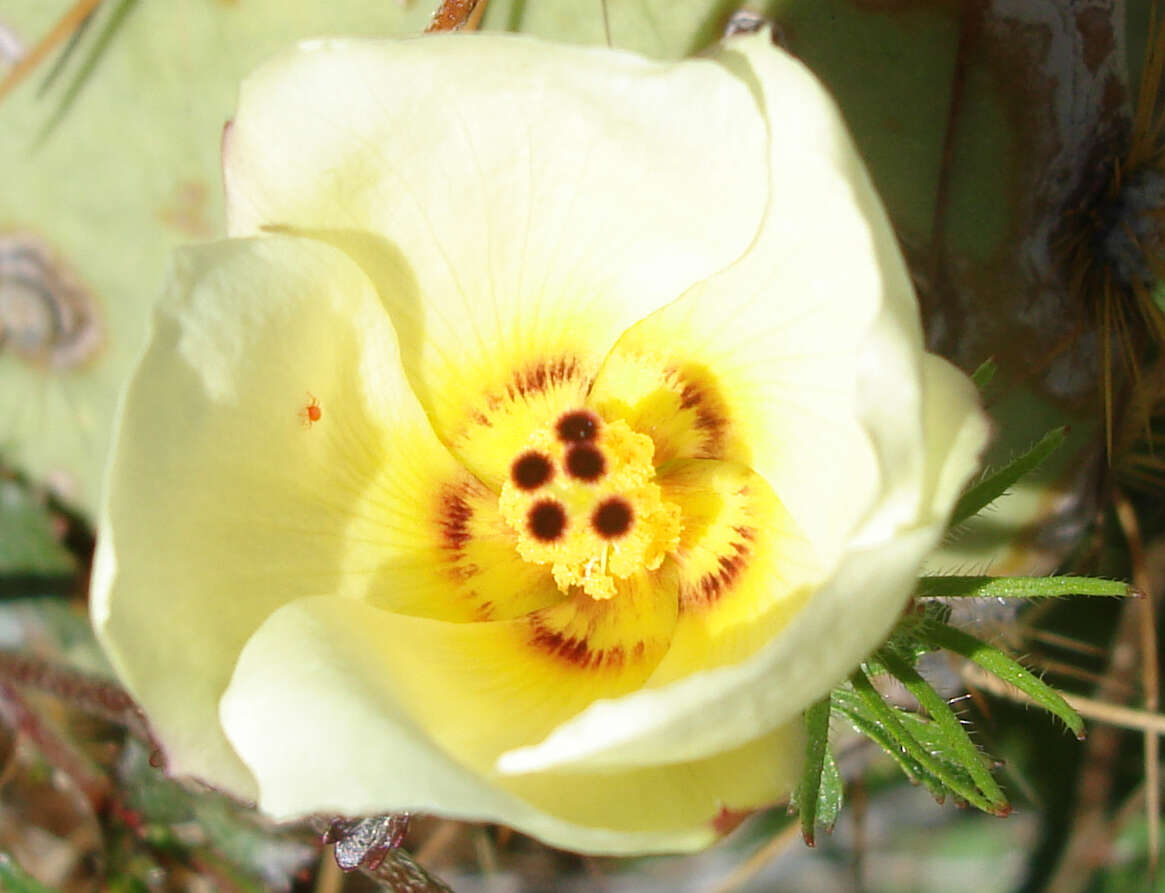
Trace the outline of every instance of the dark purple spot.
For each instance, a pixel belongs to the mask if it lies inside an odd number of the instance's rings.
[[[570,448],[566,456],[566,469],[572,477],[585,481],[595,481],[605,473],[605,460],[601,451],[596,447],[587,443],[583,443]]]
[[[513,464],[511,470],[511,477],[515,485],[521,489],[529,491],[540,487],[549,481],[553,473],[553,467],[548,457],[536,452],[529,452],[519,457]]]
[[[538,539],[545,542],[551,542],[558,539],[565,530],[567,518],[565,510],[560,503],[550,500],[545,500],[539,502],[532,507],[527,517],[528,527],[531,534]]]
[[[603,502],[595,511],[592,517],[592,524],[595,530],[599,535],[609,539],[624,535],[630,529],[633,519],[633,512],[631,506],[624,500],[617,498],[612,498]]]
[[[560,441],[567,443],[593,440],[596,435],[599,424],[599,420],[592,413],[580,410],[568,413],[559,419],[556,430]]]

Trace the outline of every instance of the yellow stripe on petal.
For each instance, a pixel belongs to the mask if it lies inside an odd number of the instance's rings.
[[[658,479],[666,498],[681,507],[685,527],[674,557],[678,578],[679,617],[671,648],[649,681],[652,686],[663,685],[697,671],[743,660],[778,635],[820,582],[822,571],[810,545],[763,478],[743,466],[716,460],[690,460],[677,463],[661,471]]]

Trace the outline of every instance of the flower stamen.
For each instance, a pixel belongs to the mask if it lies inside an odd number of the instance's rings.
[[[527,562],[549,565],[557,586],[564,592],[576,586],[596,600],[615,596],[617,581],[639,570],[655,570],[680,541],[681,517],[679,506],[664,501],[661,488],[655,481],[654,444],[648,436],[635,432],[623,420],[603,421],[586,410],[568,412],[553,423],[534,431],[511,467],[510,477],[503,485],[499,505],[504,518],[517,535],[517,552]]]

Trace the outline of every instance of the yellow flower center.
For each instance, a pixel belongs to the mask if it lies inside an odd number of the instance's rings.
[[[501,514],[517,535],[517,552],[527,562],[551,565],[554,580],[562,592],[577,586],[594,599],[609,599],[615,594],[617,581],[639,570],[655,570],[678,544],[682,527],[679,507],[663,500],[661,488],[655,483],[652,439],[631,430],[622,420],[606,422],[587,410],[575,410],[536,430],[513,461],[499,500]]]

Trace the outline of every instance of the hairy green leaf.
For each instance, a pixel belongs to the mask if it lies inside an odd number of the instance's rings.
[[[1037,598],[1060,597],[1072,595],[1118,597],[1134,595],[1138,592],[1127,583],[1099,578],[1071,576],[1030,577],[953,576],[925,576],[920,578],[915,594],[920,597]]]
[[[878,659],[890,674],[904,685],[930,717],[938,752],[954,763],[964,768],[977,788],[992,805],[991,811],[998,814],[1008,810],[1007,798],[996,782],[982,754],[971,740],[961,722],[944,699],[918,672],[912,664],[889,648],[883,648],[878,653]]]
[[[849,678],[850,685],[893,742],[906,752],[928,773],[935,778],[954,795],[985,812],[996,813],[1000,811],[1000,807],[983,793],[971,777],[967,769],[958,764],[950,762],[934,753],[925,742],[919,740],[900,718],[901,713],[888,704],[874,687],[864,670],[860,669]]]
[[[932,621],[928,624],[925,634],[934,645],[961,655],[1029,696],[1037,705],[1059,717],[1078,738],[1084,738],[1083,720],[1067,703],[1057,691],[1045,683],[1000,649],[948,624]]]
[[[909,750],[904,749],[867,707],[864,701],[851,688],[847,686],[835,689],[832,696],[834,709],[852,725],[854,729],[875,743],[897,763],[907,777],[926,786],[938,802],[943,803],[948,793],[947,787],[918,761]]]
[[[807,738],[805,766],[796,794],[796,804],[799,810],[802,833],[806,844],[812,847],[815,843],[815,828],[818,823],[826,823],[825,817],[821,815],[823,799],[828,799],[825,795],[825,767],[829,753],[828,740],[831,709],[831,699],[828,695],[805,711],[805,725]],[[827,803],[824,808],[828,811],[830,807]],[[839,789],[837,799],[841,800]]]
[[[1001,496],[1020,479],[1033,471],[1064,443],[1066,436],[1066,428],[1061,427],[1048,432],[1030,448],[999,469],[988,474],[966,491],[955,506],[950,523],[952,528],[966,521]]]

